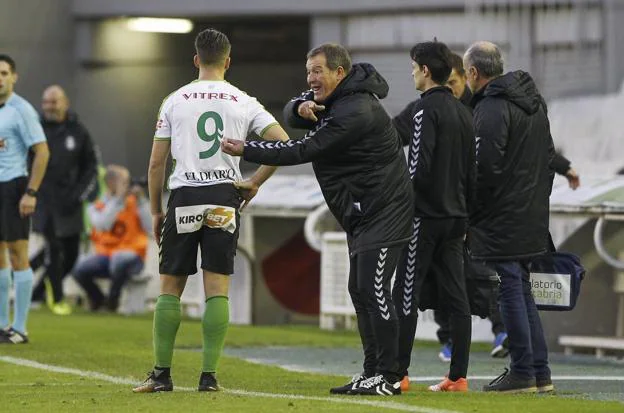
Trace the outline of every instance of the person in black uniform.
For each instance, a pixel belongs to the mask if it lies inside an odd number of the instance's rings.
[[[312,162],[317,179],[329,208],[347,233],[350,257],[349,291],[356,311],[364,353],[364,372],[346,385],[332,389],[332,394],[400,395],[400,376],[397,364],[398,336],[398,322],[390,291],[391,281],[402,247],[410,240],[413,211],[413,194],[403,153],[393,123],[378,100],[387,96],[389,88],[385,80],[372,65],[364,63],[352,65],[348,52],[341,45],[325,44],[310,51],[307,56],[307,80],[311,90],[288,103],[283,112],[290,127],[310,129],[302,139],[283,142],[239,141],[224,139],[221,144],[224,151],[232,155],[242,155],[245,160],[268,165],[290,165]]]
[[[463,65],[463,61],[462,57],[452,52],[451,57],[452,70],[446,85],[451,89],[454,96],[458,99],[472,111],[472,109],[469,105],[473,95],[467,85],[467,77]],[[489,318],[492,324],[492,331],[494,338],[492,349],[490,353],[492,357],[505,358],[509,353],[507,334],[497,305],[493,305]],[[437,333],[438,339],[442,347],[439,353],[440,360],[447,362],[451,360],[452,344],[450,333],[450,324],[448,312],[442,309],[434,310],[434,317],[435,321],[439,326]],[[491,298],[496,301],[496,296]]]
[[[56,84],[45,89],[42,98],[42,125],[47,138],[50,151],[50,158],[46,174],[39,190],[37,207],[33,216],[33,231],[43,234],[46,243],[45,260],[47,264],[45,273],[33,291],[33,301],[43,301],[45,294],[45,278],[49,280],[53,296],[52,311],[59,315],[71,314],[71,307],[65,302],[62,285],[63,279],[72,269],[78,256],[81,235],[83,228],[83,203],[89,196],[97,194],[97,167],[98,161],[94,145],[86,128],[78,119],[75,113],[69,110],[69,101],[63,89]]]
[[[438,42],[424,42],[414,46],[411,51],[414,81],[417,89],[423,92],[421,98],[409,106],[409,110],[403,111],[398,123],[411,126],[408,166],[415,196],[415,213],[412,238],[403,251],[393,290],[393,299],[398,312],[400,328],[399,349],[399,368],[403,377],[407,377],[416,326],[421,291],[426,278],[433,278],[437,286],[438,304],[449,313],[453,345],[450,369],[446,378],[438,384],[428,387],[432,391],[467,391],[467,373],[471,335],[471,319],[463,266],[463,243],[476,180],[476,145],[470,110],[456,99],[445,84],[451,72],[451,52],[445,44]],[[437,271],[429,271],[433,262]]]

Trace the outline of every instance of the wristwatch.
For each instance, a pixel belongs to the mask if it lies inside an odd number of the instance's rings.
[[[28,196],[34,197],[36,198],[38,193],[37,191],[31,188],[27,188],[25,192],[25,194],[30,195]]]

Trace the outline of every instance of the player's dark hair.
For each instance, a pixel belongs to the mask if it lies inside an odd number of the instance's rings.
[[[207,29],[200,32],[195,39],[195,48],[200,61],[204,65],[213,65],[223,63],[228,56],[231,50],[231,45],[227,36],[223,33],[214,29]]]
[[[410,51],[410,58],[420,66],[427,66],[431,74],[431,79],[437,84],[441,85],[445,84],[449,77],[452,69],[451,56],[452,53],[448,47],[443,43],[433,41],[435,42],[425,42],[416,44]]]

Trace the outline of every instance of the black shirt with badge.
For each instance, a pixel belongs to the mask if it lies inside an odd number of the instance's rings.
[[[50,152],[50,156],[46,172],[37,197],[37,205],[33,218],[33,230],[43,233],[53,228],[54,236],[63,237],[79,234],[83,228],[82,204],[90,195],[97,191],[97,172],[98,158],[95,147],[88,132],[75,113],[69,112],[65,121],[59,123],[46,120],[42,118],[42,126],[44,130]]]

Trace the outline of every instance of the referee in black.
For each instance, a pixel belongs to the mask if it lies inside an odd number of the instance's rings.
[[[408,167],[415,196],[415,214],[412,239],[403,250],[393,291],[393,299],[399,320],[399,371],[406,378],[408,372],[416,327],[420,295],[426,276],[435,277],[438,295],[437,302],[449,312],[453,345],[451,364],[447,377],[440,383],[429,387],[430,391],[467,391],[467,373],[471,335],[471,320],[463,267],[463,243],[476,176],[476,147],[471,112],[444,86],[451,72],[451,52],[445,44],[437,42],[418,43],[410,52],[416,89],[423,92],[421,98],[408,106],[395,121],[395,125],[411,125],[408,136],[401,136],[403,141],[409,139]],[[440,271],[428,271],[433,262]],[[405,128],[397,127],[399,133],[406,134]],[[404,377],[403,383],[404,389],[408,383]]]

